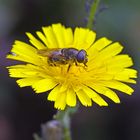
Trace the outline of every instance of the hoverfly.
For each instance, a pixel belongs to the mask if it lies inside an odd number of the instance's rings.
[[[51,66],[64,65],[69,64],[69,66],[68,70],[72,64],[73,64],[74,62],[77,67],[78,63],[82,63],[86,66],[87,66],[86,64],[88,60],[86,51],[83,49],[79,50],[74,48],[54,48],[56,49],[52,48],[54,49],[47,49],[39,50],[38,53],[40,56],[43,56],[48,58],[48,64]]]

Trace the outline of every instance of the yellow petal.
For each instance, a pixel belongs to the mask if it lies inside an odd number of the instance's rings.
[[[89,64],[87,65],[92,65],[93,63],[96,68],[97,68],[101,66],[105,66],[103,65],[107,63],[105,62],[109,59],[113,59],[111,58],[113,57],[121,52],[123,48],[117,41],[116,43],[114,43],[108,46],[103,49],[98,53],[97,52],[96,56],[89,57],[90,59],[89,60]],[[94,53],[93,54],[94,56]]]
[[[15,45],[14,43],[12,50],[10,51],[16,54],[14,55],[10,55],[12,54],[7,55],[7,58],[12,59],[18,60],[31,63],[36,64],[40,63],[42,62],[38,55],[37,54],[37,50],[30,45],[27,44],[20,41],[15,41]]]
[[[62,110],[64,110],[66,106],[66,93],[65,92],[61,92],[60,94],[59,92],[59,96],[57,96],[54,106],[55,106],[55,108]]]
[[[96,49],[99,51],[100,51],[113,42],[105,37],[103,37],[99,39],[89,48],[90,52],[93,48],[93,50]],[[91,49],[91,50],[90,51],[90,49]]]
[[[120,68],[129,67],[133,65],[132,59],[127,55],[118,55],[113,57],[111,58],[113,59],[108,59],[106,62],[107,66],[108,64],[108,69],[117,68],[117,67]]]
[[[85,49],[89,48],[94,41],[96,36],[95,32],[91,31],[88,29],[80,28],[76,28],[74,32],[74,42],[73,46],[78,49],[80,50],[81,49]]]
[[[52,101],[56,101],[58,94],[59,96],[60,90],[60,86],[59,85],[57,86],[53,89],[51,91],[48,96],[48,100]]]
[[[65,82],[60,85],[61,87],[60,88],[60,92],[63,92],[67,90],[68,88],[68,84],[69,83]]]
[[[36,33],[38,36],[43,42],[46,46],[47,48],[49,44],[47,39],[43,33],[39,31],[36,32]]]
[[[136,83],[136,81],[132,79],[129,78],[137,78],[137,71],[133,69],[125,69],[122,71],[117,73],[114,77],[115,80],[118,80],[124,82],[132,83]]]
[[[28,64],[26,65],[16,65],[8,67],[10,76],[13,77],[19,78],[30,77],[37,77],[41,75],[42,73],[43,75],[43,73],[40,67],[35,66],[35,65]]]
[[[108,88],[105,87],[98,84],[93,84],[89,86],[97,92],[104,95],[109,98],[116,103],[120,103],[119,97],[118,97],[116,93]]]
[[[33,54],[36,54],[37,51],[36,48],[35,48],[32,46],[28,44],[18,40],[17,39],[14,43],[12,50],[13,53],[15,51],[13,50],[18,50],[19,52],[24,53],[30,54],[31,52],[31,56]]]
[[[102,94],[109,98],[116,103],[120,103],[120,100],[116,93],[108,88],[104,94]]]
[[[68,88],[67,90],[67,94],[66,101],[67,105],[75,107],[73,106],[76,106],[76,95],[73,89],[71,88],[72,89]]]
[[[127,94],[131,95],[134,91],[131,87],[125,84],[118,81],[113,80],[111,81],[101,81],[102,84],[107,87],[121,91]]]
[[[36,64],[34,65],[42,64],[42,63],[41,59],[34,59],[30,56],[22,56],[18,55],[20,56],[16,55],[18,56],[8,55],[7,56],[6,58],[20,61],[29,63]]]
[[[124,73],[127,73],[128,74],[130,78],[137,78],[137,71],[135,69],[127,68],[125,70],[124,68]]]
[[[66,47],[72,47],[71,44],[72,46],[73,40],[73,33],[71,28],[67,28],[63,30],[64,38]]]
[[[53,24],[52,27],[53,31],[55,35],[55,37],[57,41],[58,47],[61,48],[65,47],[64,36],[63,32],[64,28],[61,24]]]
[[[116,43],[114,43],[105,48],[100,52],[98,58],[97,56],[98,61],[101,60],[105,59],[104,60],[107,58],[114,56],[118,54],[122,51],[123,47],[124,46],[120,45],[117,41]]]
[[[42,29],[47,39],[48,43],[48,48],[58,48],[58,44],[56,38],[56,37],[53,30],[51,26],[47,26],[49,27],[43,27]]]
[[[85,42],[89,44],[89,46],[94,43],[94,42],[96,38],[96,33],[92,31],[89,31],[86,37],[86,38]]]
[[[92,104],[91,100],[86,94],[83,90],[80,90],[76,92],[76,94],[78,97],[81,103],[85,106],[91,106]]]
[[[87,49],[89,59],[91,59],[95,57],[98,53],[100,51],[104,48],[111,43],[113,42],[109,40],[108,39],[104,37],[100,39],[98,39],[89,49],[88,47],[88,51]]]
[[[96,103],[100,106],[108,106],[107,102],[100,96],[94,91],[90,88],[86,87],[88,86],[83,86],[83,89],[86,94]]]
[[[39,77],[32,77],[28,78],[20,79],[16,81],[20,87],[31,86],[35,83],[41,80]]]
[[[38,49],[46,49],[45,45],[42,43],[40,42],[42,41],[40,41],[33,36],[32,34],[27,32],[26,34],[30,40],[29,40],[31,44],[32,44]]]
[[[55,87],[58,83],[56,82],[52,79],[43,79],[39,81],[32,85],[32,87],[35,91],[37,93],[45,92],[49,90],[50,90]]]
[[[19,68],[18,67],[16,68],[17,67],[13,68],[11,67],[13,66],[9,67],[8,66],[9,72],[10,77],[20,78],[27,77],[23,72],[25,70],[21,69],[25,67]]]

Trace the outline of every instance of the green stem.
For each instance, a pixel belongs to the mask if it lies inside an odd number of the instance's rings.
[[[97,9],[99,5],[100,0],[94,0],[91,6],[89,17],[87,25],[87,28],[92,29],[93,23],[95,18],[95,14]]]
[[[34,133],[33,136],[34,140],[43,140],[37,135],[39,134]]]
[[[63,129],[64,139],[62,140],[72,140],[71,135],[70,127],[70,123],[71,119],[70,119],[73,114],[77,111],[77,107],[73,108],[68,108],[64,110],[66,111],[58,111],[56,115],[53,117],[57,120],[60,121],[63,127]]]

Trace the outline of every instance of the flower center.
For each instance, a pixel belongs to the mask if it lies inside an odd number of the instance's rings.
[[[52,66],[53,70],[51,70],[51,75],[53,75],[53,76],[58,82],[62,83],[66,82],[70,84],[75,83],[75,84],[81,81],[81,77],[84,77],[82,76],[85,72],[86,74],[86,70],[85,66],[79,65],[77,66],[73,64],[74,65],[68,66],[70,65],[62,65],[59,67],[53,67]]]

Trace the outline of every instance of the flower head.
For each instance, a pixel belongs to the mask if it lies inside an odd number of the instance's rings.
[[[116,103],[120,103],[119,98],[113,89],[123,92],[130,95],[133,93],[133,89],[125,83],[137,83],[133,78],[137,77],[136,75],[137,71],[129,67],[133,65],[132,59],[128,55],[120,53],[124,47],[117,42],[113,43],[105,37],[98,39],[100,40],[95,41],[96,33],[88,29],[82,28],[77,27],[73,32],[71,28],[66,28],[60,24],[53,24],[52,26],[44,27],[42,28],[43,32],[36,32],[38,39],[34,37],[31,33],[26,33],[28,37],[31,44],[30,45],[20,41],[16,40],[11,51],[12,53],[7,56],[7,58],[25,62],[25,64],[10,66],[8,67],[9,71],[11,77],[18,78],[17,82],[20,87],[31,86],[36,93],[40,93],[49,91],[48,100],[56,102],[54,104],[55,108],[63,110],[67,105],[72,107],[76,106],[77,99],[85,106],[92,106],[92,101],[96,103],[100,106],[108,106],[107,102],[103,99],[103,95],[109,98]],[[56,50],[61,50],[67,48],[73,48],[77,50],[85,50],[87,54],[88,61],[86,62],[86,66],[82,63],[75,62],[75,60],[70,63],[69,62],[65,64],[62,63],[58,64],[59,63],[54,64],[55,60],[50,63],[48,62],[55,56],[52,52]],[[47,55],[40,55],[39,51],[46,51]],[[52,50],[49,56],[48,50]],[[12,55],[13,52],[16,55]],[[59,61],[62,57],[57,60]],[[66,60],[65,56],[63,59]]]

